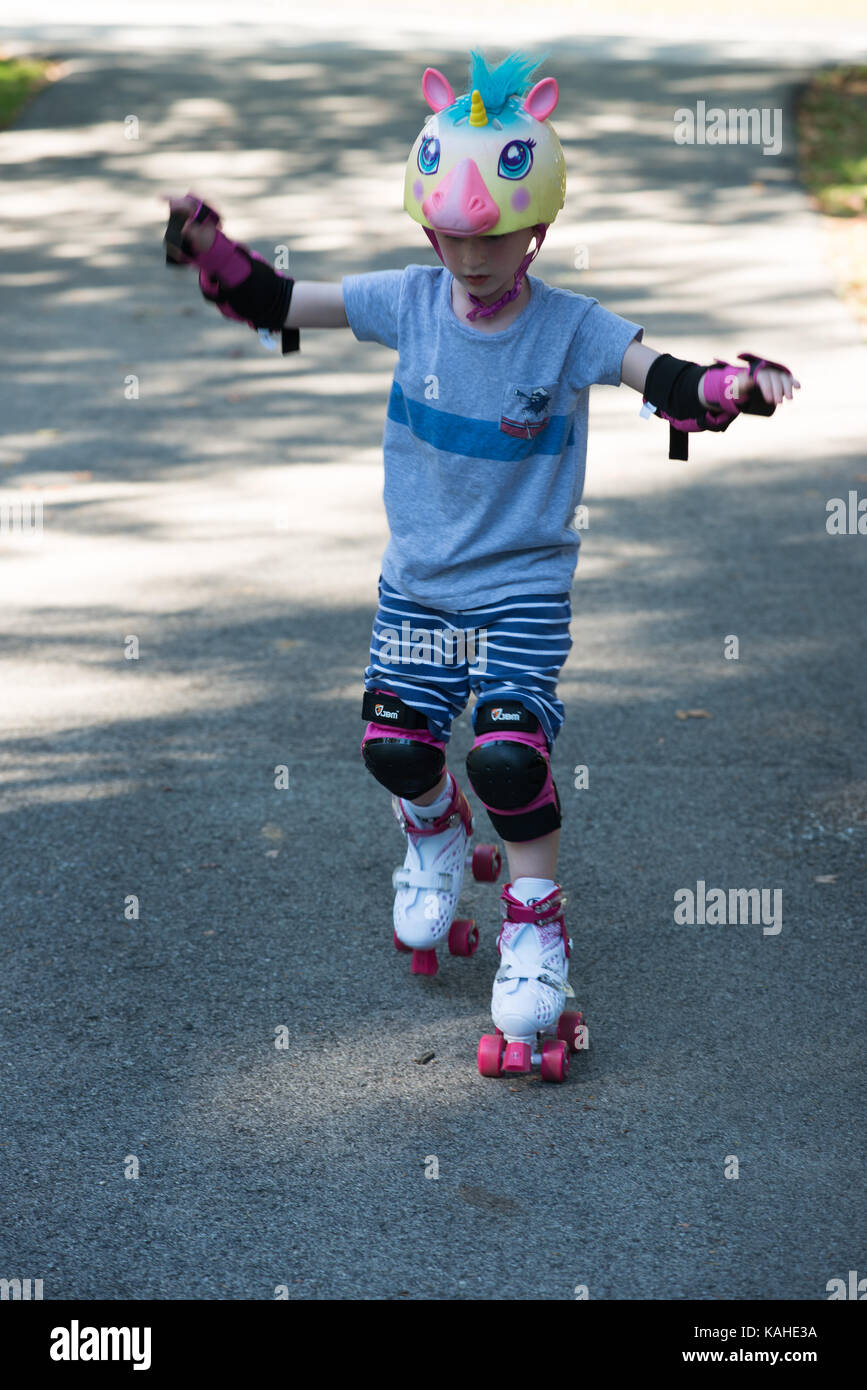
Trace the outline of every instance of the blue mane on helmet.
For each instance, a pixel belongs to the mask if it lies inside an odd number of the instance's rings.
[[[478,89],[486,110],[490,115],[500,115],[511,96],[523,97],[532,85],[530,78],[533,73],[549,55],[534,60],[520,51],[513,52],[491,71],[488,67],[481,52],[471,50],[469,72],[469,92],[456,99],[452,109],[456,115],[470,111],[472,91]]]

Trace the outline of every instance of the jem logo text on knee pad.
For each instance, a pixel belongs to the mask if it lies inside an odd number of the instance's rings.
[[[491,708],[490,714],[491,718],[496,721],[520,721],[522,715],[522,711],[505,711],[499,707]]]

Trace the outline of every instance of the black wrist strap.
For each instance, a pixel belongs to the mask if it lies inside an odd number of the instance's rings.
[[[698,386],[707,368],[663,353],[650,365],[645,382],[644,398],[660,410],[679,420],[701,420],[705,410],[698,395]]]
[[[707,368],[663,353],[650,365],[645,382],[644,399],[668,415],[682,421],[695,419],[701,428],[704,424],[706,410],[701,403],[698,393],[698,386]],[[669,460],[688,461],[689,434],[669,423]]]
[[[291,328],[283,326],[281,330],[281,347],[282,355],[300,350],[300,330],[296,327]],[[295,283],[294,278],[287,277],[289,286],[285,301],[285,311],[283,315],[283,324],[288,315]]]

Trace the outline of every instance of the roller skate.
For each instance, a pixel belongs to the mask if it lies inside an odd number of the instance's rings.
[[[527,906],[511,893],[511,882],[500,894],[507,911],[497,942],[501,962],[493,985],[492,1016],[497,1032],[482,1036],[478,1050],[478,1069],[483,1076],[529,1073],[533,1064],[539,1065],[543,1082],[563,1082],[568,1075],[569,1055],[587,1046],[587,1032],[581,1012],[563,1012],[566,998],[575,996],[567,978],[571,942],[567,936],[562,910],[566,900],[559,886]]]
[[[496,845],[468,845],[474,829],[468,800],[449,772],[450,800],[443,814],[419,826],[412,820],[408,803],[393,795],[392,802],[395,815],[408,840],[404,865],[394,871],[392,880],[395,890],[393,939],[396,950],[412,954],[411,972],[416,974],[433,975],[438,969],[436,946],[446,937],[449,953],[458,956],[472,956],[478,947],[479,935],[474,920],[454,918],[466,867],[470,868],[475,880],[494,882],[499,876],[502,861]]]

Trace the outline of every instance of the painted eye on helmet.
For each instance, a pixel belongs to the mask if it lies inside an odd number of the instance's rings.
[[[532,150],[537,142],[533,140],[513,140],[502,149],[500,156],[498,170],[498,175],[508,179],[521,179],[528,174],[532,166],[533,159]]]
[[[420,144],[417,160],[419,171],[426,175],[435,173],[438,167],[440,155],[440,141],[435,137],[426,137]]]

